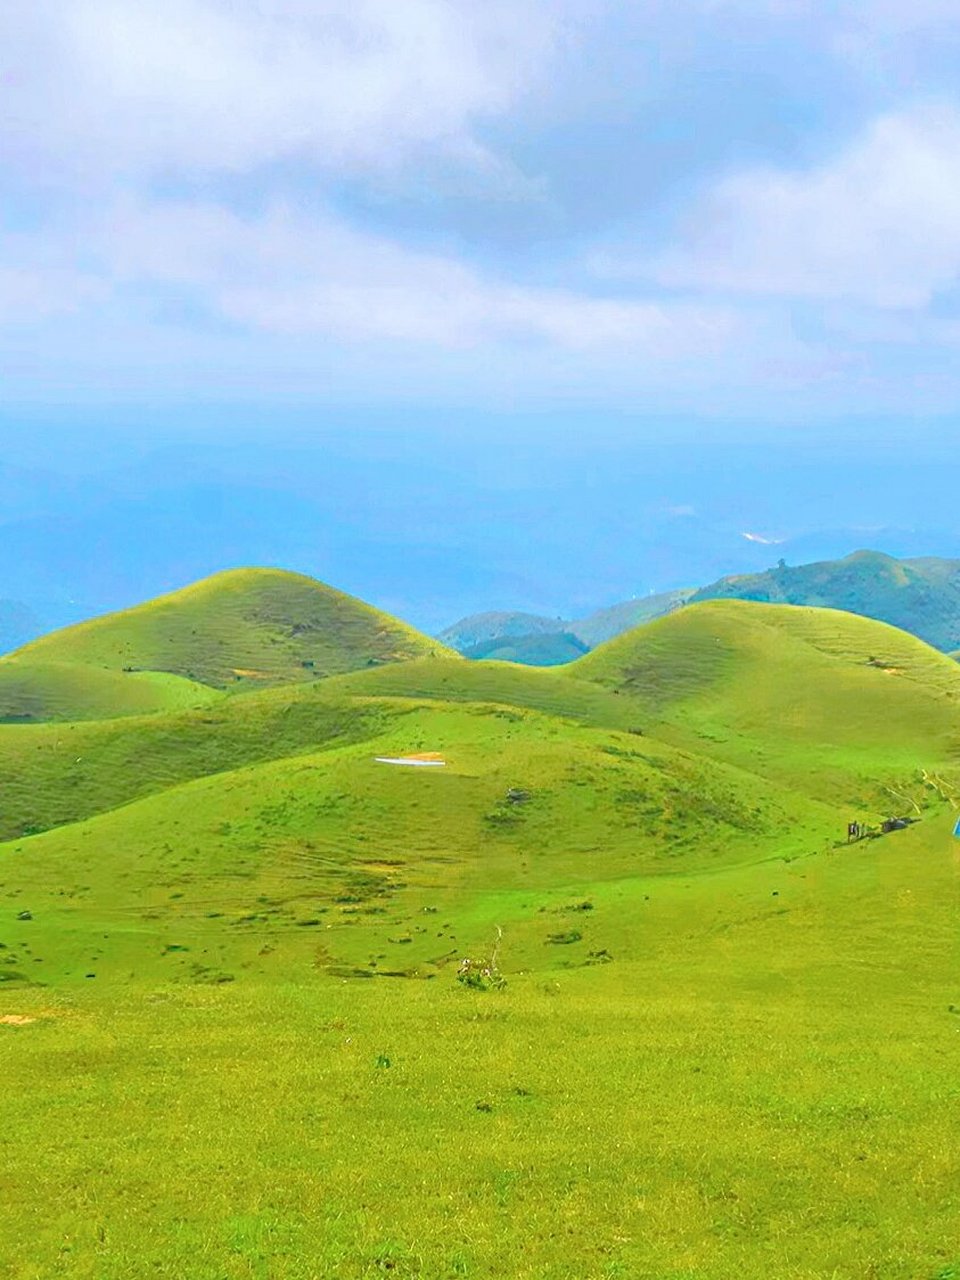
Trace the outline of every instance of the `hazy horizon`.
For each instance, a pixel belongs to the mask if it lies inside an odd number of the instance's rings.
[[[0,468],[0,597],[28,605],[50,626],[132,604],[221,569],[256,563],[308,573],[435,633],[468,613],[509,608],[568,618],[652,592],[707,584],[723,574],[764,569],[783,556],[794,564],[872,548],[897,555],[960,555],[960,519],[951,500],[955,471],[945,436],[918,452],[894,426],[864,430],[871,445],[839,436],[812,449],[803,434],[763,441],[734,426],[697,443],[698,423],[674,422],[668,432],[645,423],[568,414],[531,419],[475,413],[450,424],[440,414],[422,421],[307,415],[266,422],[256,411],[225,407],[197,422],[146,412],[138,428],[46,418],[44,431],[19,432],[0,422],[0,438],[7,443]]]
[[[620,0],[419,0],[121,3],[117,0],[38,1],[3,13],[3,212],[0,216],[0,596],[43,611],[47,624],[127,604],[235,563],[278,564],[312,574],[434,631],[468,613],[497,607],[567,615],[776,561],[841,555],[864,546],[897,553],[956,554],[960,238],[955,177],[960,170],[960,39],[951,5],[923,4],[628,4]]]

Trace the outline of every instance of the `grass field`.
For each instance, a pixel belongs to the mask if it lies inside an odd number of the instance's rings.
[[[0,1096],[0,1276],[241,1280],[397,1277],[701,1280],[751,1277],[949,1280],[960,1266],[960,1160],[954,1115],[960,1092],[960,988],[956,929],[960,843],[954,837],[960,668],[900,631],[835,613],[728,602],[693,606],[553,671],[430,656],[159,713],[97,721],[0,726],[3,843],[0,847],[0,1056],[8,1086]],[[907,829],[847,846],[846,823],[905,811],[915,820]],[[491,961],[506,981],[481,990],[457,980],[462,960]],[[390,768],[374,756],[442,751],[444,770]]]

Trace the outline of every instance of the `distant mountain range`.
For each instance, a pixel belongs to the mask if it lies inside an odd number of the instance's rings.
[[[440,633],[437,639],[469,658],[505,660],[540,666],[560,665],[573,660],[605,641],[643,623],[665,615],[684,604],[693,594],[693,590],[677,590],[625,602],[597,611],[577,620],[554,619],[528,613],[500,611],[477,614],[463,619]]]
[[[524,613],[494,612],[467,617],[440,633],[438,639],[470,658],[496,658],[542,666],[565,664],[607,640],[688,604],[723,598],[838,609],[888,623],[911,633],[944,652],[960,651],[960,560],[934,558],[898,559],[880,552],[863,550],[838,560],[829,560],[792,567],[781,560],[777,566],[762,572],[724,577],[698,590],[680,590],[624,602],[577,620],[552,619]]]
[[[44,628],[38,616],[28,607],[15,601],[0,600],[0,652],[14,649],[41,634]]]
[[[0,599],[0,654],[12,651],[57,627],[68,625],[81,619],[85,613],[66,603],[54,602],[42,602],[35,605],[29,605],[18,600]]]

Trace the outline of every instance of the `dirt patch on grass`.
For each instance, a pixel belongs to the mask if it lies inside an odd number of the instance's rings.
[[[7,1014],[5,1015],[0,1015],[0,1025],[19,1026],[25,1026],[36,1022],[37,1018],[32,1016],[15,1014]]]

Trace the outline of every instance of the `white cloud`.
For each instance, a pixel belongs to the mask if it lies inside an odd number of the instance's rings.
[[[862,47],[879,38],[901,37],[933,30],[945,26],[956,26],[957,12],[955,0],[896,0],[845,0],[843,5],[829,15],[835,22],[839,21],[840,39],[851,48]]]
[[[281,204],[250,221],[215,205],[181,204],[142,206],[128,202],[86,234],[85,248],[114,290],[157,288],[192,298],[218,316],[251,329],[291,335],[318,334],[348,342],[383,339],[461,349],[502,341],[537,341],[568,349],[635,349],[664,358],[722,350],[733,338],[731,315],[721,307],[602,298],[561,289],[527,287],[486,275],[454,258],[407,249],[390,240],[358,231],[332,217],[305,220]]]
[[[836,159],[809,171],[754,170],[726,178],[708,195],[676,247],[644,267],[654,279],[671,288],[818,299],[845,299],[880,307],[923,308],[935,294],[954,285],[960,272],[960,115],[949,109],[931,110],[882,117]]]
[[[108,292],[101,281],[82,272],[66,268],[23,267],[12,264],[0,266],[0,325],[30,326],[54,316],[73,314],[103,300]]]
[[[732,14],[762,24],[772,21],[803,21],[817,26],[827,41],[857,39],[865,42],[874,38],[922,31],[956,23],[957,15],[955,0],[863,0],[698,0],[698,8],[703,12],[724,19]]]
[[[655,0],[192,0],[0,0],[0,137],[10,226],[35,216],[36,231],[0,236],[0,352],[42,350],[40,381],[55,362],[112,360],[108,389],[123,355],[134,383],[139,362],[193,360],[215,381],[299,362],[305,386],[321,366],[354,376],[360,399],[388,367],[395,369],[391,394],[401,394],[415,365],[429,400],[440,377],[470,388],[539,385],[560,401],[577,386],[646,407],[654,393],[717,408],[732,387],[737,405],[772,392],[778,409],[804,395],[882,401],[889,381],[913,395],[918,363],[927,360],[930,391],[960,340],[960,324],[926,307],[960,275],[960,114],[948,107],[888,107],[954,20],[954,0],[837,0],[691,0],[687,8]],[[655,119],[671,100],[642,56],[608,60],[612,33],[630,29],[660,58],[663,81],[733,30],[767,50],[801,48],[885,114],[818,165],[727,171],[658,258],[634,247],[605,261],[606,275],[635,279],[629,294],[584,282],[576,249],[557,245],[565,226],[582,246],[592,230],[579,224],[573,175],[583,146],[622,146],[626,170],[632,145],[591,111],[599,100]],[[361,230],[330,210],[359,179],[380,201],[371,216],[389,226],[394,194],[423,193],[419,245],[454,206],[467,247],[412,248],[408,203],[393,236]],[[496,192],[537,191],[547,225],[483,222],[477,204],[460,218],[467,201]],[[548,112],[549,124],[541,180],[515,171],[490,122],[527,157]],[[625,201],[656,199],[655,174],[648,187],[630,178],[596,217],[622,226]],[[730,126],[700,113],[703,145],[691,162],[718,155],[714,130]],[[677,129],[685,138],[696,104],[678,106]],[[564,117],[575,121],[576,144],[557,142]],[[35,326],[47,320],[52,340],[37,343]],[[863,89],[870,76],[885,81],[882,94]],[[424,174],[449,184],[425,214],[437,191]],[[794,315],[813,320],[802,334],[792,329]],[[575,38],[592,14],[585,49]]]
[[[0,47],[7,101],[0,129],[0,147],[9,160],[42,177],[240,171],[291,156],[347,171],[396,165],[418,147],[439,147],[475,160],[484,154],[474,129],[476,121],[503,113],[523,95],[547,62],[573,6],[552,0],[281,0],[32,0],[0,8]]]
[[[772,537],[751,532],[742,532],[741,537],[750,542],[766,546],[773,546],[782,544],[784,539]]]
[[[76,244],[71,235],[52,237],[0,231],[0,326],[32,326],[51,317],[73,314],[103,301],[109,294],[109,285],[95,272],[91,272],[79,264]]]

